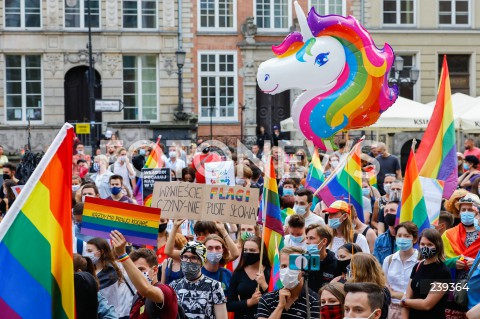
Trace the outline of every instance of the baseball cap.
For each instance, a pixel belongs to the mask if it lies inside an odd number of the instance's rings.
[[[334,202],[329,207],[323,210],[324,213],[331,213],[344,212],[349,214],[351,213],[349,205],[344,201],[340,200],[338,200]]]
[[[274,125],[273,128],[274,130],[278,130],[279,128],[279,126],[278,125]]]

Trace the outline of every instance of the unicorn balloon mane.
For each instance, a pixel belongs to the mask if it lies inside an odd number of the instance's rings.
[[[263,62],[258,69],[257,78],[258,85],[264,93],[275,94],[294,88],[305,90],[293,103],[291,114],[297,128],[318,147],[326,149],[323,140],[331,137],[339,131],[365,127],[374,124],[382,113],[394,103],[398,95],[397,86],[388,87],[388,76],[394,60],[394,54],[392,49],[387,43],[382,50],[376,47],[370,35],[353,16],[345,17],[336,15],[319,16],[312,6],[307,19],[299,4],[295,1],[295,7],[302,32],[290,33],[279,46],[273,46],[272,51],[277,57]]]

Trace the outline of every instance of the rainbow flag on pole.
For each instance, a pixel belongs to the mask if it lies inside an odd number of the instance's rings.
[[[420,233],[425,229],[430,228],[430,221],[429,221],[427,209],[423,193],[422,185],[418,173],[414,150],[414,143],[412,147],[406,168],[404,182],[402,192],[402,199],[400,211],[399,222],[411,221],[417,225]]]
[[[315,148],[306,178],[305,188],[306,188],[314,192],[321,186],[325,179],[324,176],[324,170],[322,166],[317,148]],[[318,196],[315,196],[313,200],[312,206],[312,210],[314,209],[319,200]]]
[[[443,194],[443,198],[449,198],[457,186],[458,181],[455,131],[451,95],[451,91],[447,61],[445,55],[444,57],[439,87],[435,108],[416,154],[419,174],[421,176],[441,180],[445,182]]]
[[[3,220],[0,224],[0,317],[9,319],[24,318],[61,319],[66,318],[75,319],[73,256],[71,204],[72,153],[74,134],[72,125],[66,123],[62,128]]]
[[[280,279],[280,266],[279,255],[279,251],[278,247],[275,247],[275,250],[274,261],[272,265],[268,291],[270,292],[276,290],[283,288],[283,285]]]
[[[160,168],[164,166],[163,159],[162,161],[161,154],[160,145],[161,135],[159,135],[155,144],[147,159],[143,168]],[[137,184],[133,194],[138,204],[141,205],[150,206],[151,202],[151,196],[146,198],[144,203],[143,196],[143,187],[142,189],[143,179],[141,175],[137,180]]]
[[[281,214],[280,203],[276,178],[275,170],[272,158],[270,157],[267,163],[265,174],[263,195],[261,203],[262,209],[262,218],[264,221],[263,226],[264,224],[263,239],[265,244],[272,269],[271,277],[276,278],[279,282],[279,261],[278,256],[275,264],[275,256],[283,247],[283,240],[284,232]],[[269,286],[269,290],[275,287]]]
[[[362,222],[364,221],[363,210],[362,178],[361,155],[361,145],[365,137],[362,137],[352,149],[348,155],[339,165],[335,170],[325,181],[317,192],[325,203],[326,205],[330,205],[337,200],[342,200],[350,203],[355,207],[358,217]]]

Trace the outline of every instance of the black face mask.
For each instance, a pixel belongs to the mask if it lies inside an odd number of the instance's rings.
[[[388,226],[392,226],[392,228],[395,224],[396,219],[396,215],[392,214],[386,214],[384,217],[385,224]]]
[[[161,233],[165,232],[167,228],[168,223],[162,223],[164,224],[160,224],[158,228],[158,232]]]
[[[260,259],[260,254],[258,253],[251,253],[245,252],[241,255],[243,255],[244,265],[246,266],[251,265],[259,261]]]
[[[207,154],[210,150],[210,148],[209,147],[205,147],[204,149],[203,147],[202,153]]]
[[[11,176],[9,174],[5,174],[4,172],[3,177],[4,180],[11,179]]]
[[[347,266],[349,266],[351,260],[349,259],[347,260],[337,260],[337,267],[341,272],[346,274],[347,272]]]

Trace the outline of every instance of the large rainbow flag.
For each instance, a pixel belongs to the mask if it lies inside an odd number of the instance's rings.
[[[421,176],[445,181],[443,197],[448,199],[456,188],[458,180],[457,167],[456,144],[454,121],[452,106],[450,80],[446,56],[444,56],[439,88],[435,107],[433,113],[416,154],[419,174]]]
[[[72,154],[74,137],[73,126],[67,123],[62,128],[3,220],[0,224],[0,317],[12,319],[21,318],[51,318],[58,319],[69,318],[74,319],[75,315],[73,257],[71,203]]]
[[[156,142],[145,163],[143,168],[160,168],[164,166],[163,159],[162,161],[161,154],[160,145],[161,135],[159,135]],[[142,204],[146,206],[151,206],[151,196],[147,197],[144,203],[143,194],[143,187],[142,189],[143,179],[141,175],[137,180],[137,184],[134,191],[134,195],[136,200],[138,204]]]
[[[416,160],[414,151],[412,147],[406,168],[402,192],[402,198],[399,222],[411,221],[417,225],[420,233],[425,229],[430,228],[430,223],[421,183],[418,173]]]
[[[456,261],[463,256],[464,257],[469,257],[475,259],[480,249],[480,237],[475,241],[467,248],[465,244],[466,238],[466,229],[461,223],[456,226],[447,230],[442,234],[442,238],[446,260],[445,263],[449,268],[455,268]]]
[[[324,170],[322,166],[317,148],[315,148],[306,178],[305,187],[313,192],[314,192],[321,186],[325,179],[324,176]],[[315,196],[313,200],[312,207],[312,211],[320,200],[318,196]]]
[[[317,192],[325,203],[326,205],[330,205],[337,200],[342,200],[350,203],[355,207],[358,217],[362,222],[364,221],[363,210],[362,178],[361,155],[361,147],[364,137],[362,137],[352,149],[348,155],[339,165],[335,170],[324,182]]]
[[[274,282],[274,286],[270,285],[269,286],[270,292],[276,286],[278,286],[279,276],[279,258],[275,259],[275,255],[283,248],[283,240],[284,232],[281,214],[280,203],[276,178],[275,170],[272,158],[270,157],[267,163],[265,174],[263,195],[261,203],[262,209],[262,216],[264,228],[263,235],[263,240],[265,244],[272,269],[271,278],[276,278],[277,282]]]

